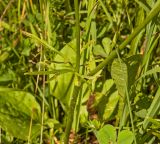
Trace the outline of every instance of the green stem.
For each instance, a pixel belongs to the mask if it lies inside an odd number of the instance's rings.
[[[133,119],[132,108],[131,108],[129,94],[127,88],[127,84],[125,88],[127,100],[127,104],[130,116],[131,121],[132,131],[134,136],[134,140],[135,144],[137,144],[136,136],[135,131]]]
[[[76,105],[77,97],[79,93],[80,86],[76,86],[74,87],[73,96],[72,97],[70,106],[68,114],[66,127],[64,140],[64,144],[68,144],[69,142],[69,137],[72,126],[73,119],[75,107]]]
[[[78,96],[81,85],[80,83],[79,85],[79,78],[78,80],[78,84],[74,86],[73,95],[71,101],[70,107],[67,119],[66,129],[65,132],[64,143],[67,144],[69,143],[69,137],[72,126],[73,119],[74,115],[74,111],[75,109]],[[74,0],[75,11],[76,25],[76,67],[75,69],[77,73],[79,73],[80,65],[80,31],[79,16],[79,7],[78,0]],[[74,81],[76,81],[77,76],[75,75]]]
[[[76,72],[79,72],[80,64],[80,29],[79,14],[79,7],[78,0],[74,0],[75,10],[76,25]]]
[[[160,1],[157,1],[157,2],[153,8],[150,12],[146,19],[140,24],[142,25],[139,25],[129,37],[119,46],[119,49],[120,51],[124,49],[126,46],[128,44],[134,39],[137,34],[139,34],[142,29],[160,12]],[[117,55],[117,53],[115,49],[105,60],[98,65],[95,69],[91,71],[88,75],[91,76],[95,74],[99,71],[114,59]]]

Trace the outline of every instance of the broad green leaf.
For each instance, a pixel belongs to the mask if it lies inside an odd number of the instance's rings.
[[[118,136],[118,144],[132,144],[133,142],[134,137],[132,132],[128,130],[124,130],[120,132]]]
[[[50,67],[50,71],[52,71],[54,68],[55,72],[57,70],[59,71],[59,75],[57,75],[54,79],[50,80],[50,88],[52,95],[53,95],[58,99],[61,101],[64,106],[69,106],[70,101],[70,97],[73,89],[74,83],[73,72],[64,73],[59,70],[69,69],[68,68],[72,69],[72,66],[75,66],[76,56],[75,52],[76,42],[77,41],[73,40],[72,41],[65,45],[60,52],[66,57],[64,58],[68,60],[66,64],[64,60],[61,56],[57,55],[55,56],[54,61],[56,61],[56,63],[52,63]],[[55,75],[50,74],[50,78],[51,78]]]
[[[111,69],[111,75],[114,80],[118,90],[119,94],[124,97],[125,96],[125,92],[126,88],[128,85],[128,73],[127,66],[122,60],[116,59],[115,59],[112,64]]]
[[[106,125],[98,131],[96,135],[96,136],[98,140],[99,144],[106,144],[115,143],[116,141],[116,129],[111,125]]]
[[[111,75],[114,80],[117,87],[118,91],[121,96],[124,96],[125,92],[125,90],[126,86],[129,90],[134,83],[135,82],[138,70],[139,67],[141,62],[142,56],[140,55],[134,55],[128,58],[123,62],[122,60],[116,59],[113,61],[111,68]]]
[[[39,104],[38,104],[33,96],[29,93],[22,91],[16,91],[12,89],[7,88],[0,88],[0,127],[4,130],[11,134],[13,136],[21,139],[26,140],[28,139],[29,131],[31,122],[32,120],[31,133],[31,138],[33,138],[39,135],[40,129],[40,115],[41,113]]]

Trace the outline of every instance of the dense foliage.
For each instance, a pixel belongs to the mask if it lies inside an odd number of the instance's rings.
[[[83,144],[92,143],[107,144],[111,143],[126,144],[142,144],[147,143],[154,144],[160,142],[160,74],[160,33],[160,0],[150,0],[63,0],[0,0],[0,143],[5,144],[22,144],[26,143],[31,144],[43,143],[44,144],[75,143]]]

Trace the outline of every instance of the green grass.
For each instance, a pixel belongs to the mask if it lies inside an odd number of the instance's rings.
[[[104,144],[112,142],[113,143],[141,144],[148,143],[152,144],[160,142],[159,120],[160,114],[159,94],[160,88],[159,74],[160,70],[159,66],[160,62],[160,34],[159,36],[160,26],[159,16],[160,8],[160,1],[116,0],[87,0],[75,1],[65,0],[21,0],[0,0],[0,106],[0,143],[10,144],[11,143],[19,144],[23,143],[34,144],[40,143],[41,144],[49,143],[53,144],[60,143],[97,143]]]

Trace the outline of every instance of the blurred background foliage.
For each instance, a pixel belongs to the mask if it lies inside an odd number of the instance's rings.
[[[80,77],[85,81],[81,89],[78,100],[72,128],[74,131],[70,137],[70,143],[74,139],[79,143],[97,143],[96,136],[99,142],[104,141],[99,138],[104,131],[100,131],[106,123],[122,129],[130,130],[136,137],[138,144],[146,142],[154,143],[159,141],[160,136],[159,125],[159,106],[158,102],[159,98],[159,82],[160,46],[159,36],[160,24],[160,17],[158,16],[154,19],[127,45],[125,49],[119,52],[118,47],[134,30],[138,26],[142,23],[156,2],[155,0],[94,0],[80,0],[79,2],[81,45],[81,56]],[[40,124],[43,119],[44,128],[41,127],[41,132],[34,135],[41,135],[40,138],[29,136],[27,138],[22,138],[27,132],[18,137],[16,131],[12,132],[6,130],[11,126],[6,124],[5,130],[2,126],[4,115],[0,114],[1,137],[2,143],[23,143],[26,141],[33,143],[42,142],[41,137],[43,137],[43,143],[58,143],[63,136],[66,122],[67,112],[69,108],[74,84],[73,73],[68,70],[74,68],[76,56],[75,49],[75,38],[76,36],[74,12],[74,0],[0,0],[0,86],[3,88],[0,91],[0,98],[3,99],[3,93],[8,91],[7,97],[11,97],[14,92],[15,96],[22,95],[20,91],[29,92],[32,96],[25,100],[24,105],[28,106],[28,101],[36,105],[33,109],[41,109],[38,115],[41,117],[38,121],[34,120],[35,124]],[[96,75],[92,77],[86,77],[88,73],[92,70],[109,55],[113,50],[117,50],[118,59],[108,65]],[[18,116],[22,116],[22,121],[26,118],[28,129],[31,123],[28,119],[34,119],[30,113],[22,110]],[[126,97],[126,93],[128,93],[130,100],[131,114],[128,109]],[[18,104],[10,100],[9,102],[13,107]],[[28,114],[29,118],[25,117],[23,113]],[[2,108],[6,107],[3,102]],[[135,130],[133,132],[133,121]],[[19,110],[24,106],[20,105]],[[39,129],[38,125],[34,130]],[[19,130],[19,126],[14,128]],[[7,111],[9,114],[13,111]],[[132,113],[133,119],[130,118]],[[149,121],[146,116],[150,117]],[[74,132],[78,132],[76,136]],[[4,100],[5,104],[8,101]]]

